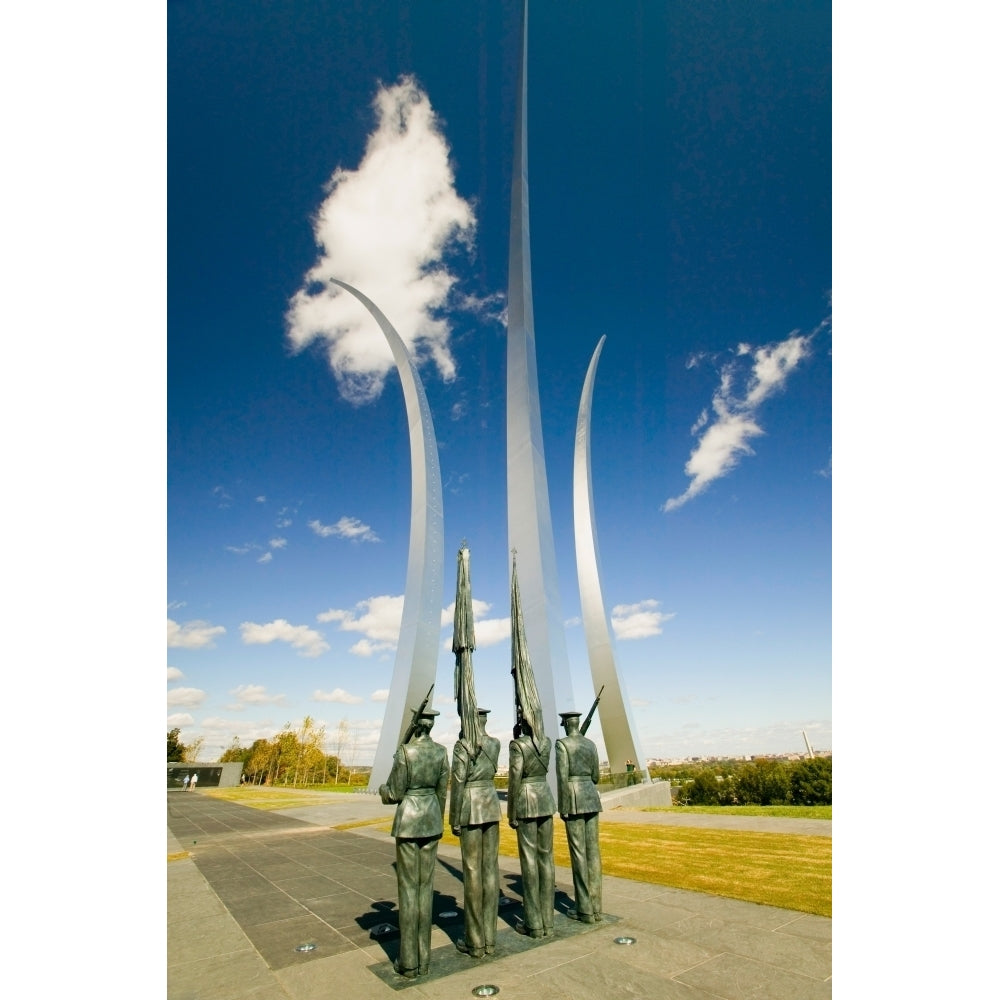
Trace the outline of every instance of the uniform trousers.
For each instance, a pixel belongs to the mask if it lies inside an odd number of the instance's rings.
[[[399,904],[400,943],[398,965],[400,971],[426,971],[429,965],[433,896],[433,879],[440,836],[425,838],[396,838],[397,881]]]
[[[553,928],[554,902],[553,816],[543,816],[518,819],[517,834],[518,848],[522,877],[522,890],[524,919],[527,930],[551,933]]]
[[[572,866],[576,910],[581,916],[593,915],[595,919],[600,918],[602,902],[602,871],[598,830],[599,812],[581,814],[571,814],[565,820],[567,837]]]
[[[499,896],[499,822],[462,826],[460,835],[463,870],[464,894],[464,916],[465,942],[471,952],[490,953],[495,949]]]

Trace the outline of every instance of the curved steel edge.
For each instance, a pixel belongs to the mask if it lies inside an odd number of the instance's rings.
[[[641,749],[625,687],[616,663],[613,639],[605,609],[600,579],[599,557],[593,507],[590,447],[590,434],[593,388],[599,359],[606,337],[602,336],[594,352],[585,378],[578,414],[574,454],[573,493],[575,546],[582,618],[595,691],[605,688],[598,709],[601,727],[612,772],[624,773],[627,759],[634,760],[645,782],[650,780],[644,754]]]
[[[411,471],[411,512],[409,549],[402,619],[394,667],[379,741],[368,787],[374,793],[388,778],[395,752],[409,722],[408,708],[418,706],[436,677],[440,644],[444,570],[442,487],[435,433],[425,393],[417,371],[401,337],[378,307],[359,290],[335,277],[330,281],[351,293],[366,307],[380,327],[390,346],[402,386],[409,428]]]

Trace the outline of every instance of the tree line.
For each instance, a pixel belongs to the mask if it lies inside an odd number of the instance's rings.
[[[290,722],[274,737],[255,739],[250,746],[243,746],[238,736],[234,737],[230,745],[219,758],[219,763],[243,763],[243,779],[246,783],[295,787],[319,784],[367,784],[368,769],[358,769],[343,760],[345,750],[353,757],[354,736],[345,719],[340,722],[334,735],[335,754],[328,754],[324,748],[327,738],[325,725],[317,725],[312,717],[306,716],[298,727],[293,728]],[[181,742],[179,728],[167,732],[168,761],[192,762],[196,760],[204,742],[201,738],[187,745]]]
[[[664,773],[679,769],[667,767],[651,769],[651,775],[671,779],[680,785],[679,803],[695,805],[832,805],[832,757],[816,757],[790,761],[763,759],[740,763],[732,761],[680,766],[687,772],[682,774]]]

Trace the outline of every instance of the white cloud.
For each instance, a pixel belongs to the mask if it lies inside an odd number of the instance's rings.
[[[329,646],[321,633],[305,625],[294,626],[284,619],[277,619],[264,625],[246,621],[240,625],[242,639],[245,644],[268,644],[275,641],[287,642],[303,656],[316,657],[329,650]]]
[[[449,346],[451,327],[441,312],[445,307],[475,309],[483,304],[461,299],[453,290],[457,280],[444,263],[456,248],[471,251],[476,226],[472,207],[456,193],[448,147],[428,98],[411,77],[405,77],[392,87],[380,86],[374,100],[377,122],[357,171],[338,167],[328,183],[328,195],[316,215],[314,237],[322,253],[291,300],[286,317],[288,340],[296,351],[317,340],[323,343],[342,397],[358,404],[378,398],[393,362],[388,344],[361,303],[328,281],[333,276],[349,283],[373,300],[388,318],[415,357],[432,359],[443,379],[452,379],[456,370]]]
[[[179,728],[192,725],[194,721],[193,716],[187,713],[174,713],[167,716],[167,723],[168,729]]]
[[[226,551],[239,555],[245,555],[260,548],[256,543],[246,543],[240,546],[230,545],[226,545]]]
[[[214,626],[202,620],[194,620],[183,625],[179,624],[172,619],[168,619],[167,627],[168,631],[167,640],[167,647],[192,649],[209,648],[214,648],[214,638],[225,633],[226,629],[222,626]]]
[[[379,595],[357,603],[354,610],[331,609],[318,615],[317,620],[321,622],[337,622],[341,631],[358,632],[364,635],[365,639],[377,644],[380,649],[395,648],[400,630],[404,599],[403,595]],[[370,655],[375,650],[373,646],[368,652],[360,652],[359,655]]]
[[[389,695],[389,689],[379,689],[371,693],[370,700],[374,702],[387,702]]]
[[[241,685],[231,690],[230,694],[236,696],[237,701],[234,706],[228,706],[233,710],[240,710],[247,705],[274,704],[283,704],[285,700],[285,694],[269,694],[263,685]]]
[[[395,649],[396,643],[384,642],[373,642],[366,638],[362,638],[349,648],[349,652],[364,658],[368,658],[378,653],[390,651]]]
[[[308,521],[308,526],[320,537],[337,536],[362,541],[379,542],[380,538],[369,526],[355,518],[343,516],[334,525],[324,525],[318,520]]]
[[[662,633],[662,624],[672,619],[676,613],[664,613],[657,610],[659,602],[651,598],[635,604],[627,605],[617,605],[612,608],[611,621],[615,637],[622,640],[629,640],[647,638]]]
[[[257,562],[265,564],[270,562],[273,558],[273,552],[267,552],[257,559]]]
[[[741,342],[735,350],[737,358],[724,365],[720,374],[720,385],[713,397],[711,406],[714,422],[705,409],[692,428],[692,435],[702,435],[685,466],[685,474],[692,479],[684,494],[667,500],[661,509],[667,512],[675,510],[704,491],[710,484],[735,468],[742,456],[754,454],[749,442],[764,433],[757,420],[757,411],[763,402],[782,388],[790,374],[809,354],[813,333],[807,335],[793,333],[784,341],[755,349]],[[745,379],[742,395],[737,389],[736,383],[741,378]],[[746,373],[745,358],[752,358],[752,368]],[[818,329],[829,324],[825,319]]]
[[[287,547],[287,539],[282,537],[278,537],[270,539],[269,544],[272,549],[281,549]]]
[[[337,688],[329,692],[324,692],[320,690],[313,691],[313,700],[319,701],[332,702],[347,704],[358,704],[363,703],[364,699],[360,697],[353,695],[341,688]]]
[[[265,503],[267,499],[265,495],[258,495],[255,499],[256,502],[261,504]]]
[[[197,707],[202,704],[206,696],[205,692],[195,688],[182,687],[169,690],[167,694],[167,704],[171,707]]]
[[[177,667],[167,666],[167,681],[169,682],[175,680],[183,679],[183,674]]]
[[[476,641],[477,648],[485,648],[502,642],[511,636],[511,620],[509,616],[505,618],[484,619],[474,622]]]
[[[511,636],[511,620],[509,616],[505,618],[484,618],[485,614],[491,609],[492,604],[473,597],[472,602],[474,629],[477,648],[484,648],[502,642]],[[455,601],[443,610],[441,620],[442,628],[448,627],[453,629],[454,623]],[[447,650],[451,650],[452,632],[444,644]]]

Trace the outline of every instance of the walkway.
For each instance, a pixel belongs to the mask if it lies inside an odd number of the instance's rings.
[[[520,914],[518,860],[500,857],[502,905],[496,955],[478,962],[456,952],[453,942],[462,934],[462,883],[458,850],[442,845],[439,853],[430,975],[409,981],[393,974],[391,963],[396,954],[394,844],[385,834],[368,828],[331,830],[331,809],[339,825],[393,813],[370,796],[342,796],[345,801],[276,813],[228,803],[200,793],[168,792],[168,1000],[319,1000],[323,998],[388,998],[401,991],[428,998],[468,997],[479,984],[496,985],[502,998],[543,997],[554,1000],[605,1000],[619,995],[664,1000],[828,1000],[832,996],[831,919],[611,877],[604,878],[605,922],[586,926],[564,917],[573,890],[569,870],[557,867],[555,940],[537,941],[517,935],[512,928]],[[635,944],[617,944],[618,938],[634,938]]]

